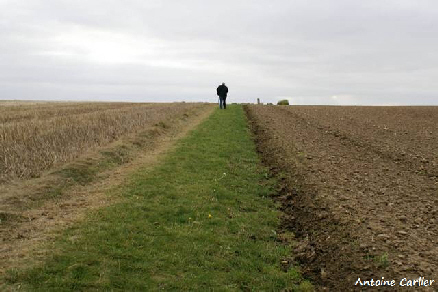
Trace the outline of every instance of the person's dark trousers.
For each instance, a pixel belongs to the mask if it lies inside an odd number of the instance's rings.
[[[226,109],[226,97],[220,97],[220,108]]]

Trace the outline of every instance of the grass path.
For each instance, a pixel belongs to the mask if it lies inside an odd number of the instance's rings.
[[[26,290],[54,291],[73,290],[135,290],[139,291],[168,290],[188,290],[192,291],[215,290],[264,290],[277,291],[285,288],[303,290],[311,289],[311,285],[302,279],[296,269],[281,270],[281,259],[290,257],[291,251],[289,247],[278,242],[275,231],[278,226],[278,212],[273,202],[268,196],[273,188],[273,181],[266,179],[266,171],[260,164],[246,124],[244,113],[240,106],[231,106],[226,110],[216,110],[212,116],[178,143],[176,150],[168,155],[160,166],[151,171],[139,170],[120,194],[124,202],[91,213],[86,221],[66,231],[63,237],[56,243],[53,256],[44,265],[25,271],[9,271],[8,283],[16,287],[20,284]]]

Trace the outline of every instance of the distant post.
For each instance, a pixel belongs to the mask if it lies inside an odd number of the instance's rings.
[[[260,102],[260,99],[258,97],[257,99],[257,103],[259,106]]]

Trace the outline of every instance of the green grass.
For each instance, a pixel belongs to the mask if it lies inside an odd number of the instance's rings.
[[[267,170],[261,166],[248,130],[241,106],[229,106],[228,110],[218,110],[207,120],[180,142],[175,150],[167,156],[160,166],[151,171],[142,170],[136,173],[120,195],[124,198],[122,203],[93,212],[84,223],[68,230],[56,244],[56,252],[44,265],[24,271],[10,271],[8,278],[9,284],[20,284],[27,289],[40,291],[123,290],[139,291],[170,290],[203,291],[207,290],[230,291],[248,290],[261,291],[278,291],[282,289],[311,290],[311,284],[303,280],[298,270],[291,268],[284,272],[281,268],[281,260],[291,256],[291,248],[279,242],[275,231],[279,224],[278,211],[269,196],[275,182],[267,179]]]

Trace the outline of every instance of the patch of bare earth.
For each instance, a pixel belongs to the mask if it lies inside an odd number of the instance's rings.
[[[246,111],[255,135],[258,149],[265,163],[281,178],[282,184],[278,197],[284,212],[282,227],[285,231],[293,231],[298,241],[295,252],[297,261],[301,263],[304,274],[317,284],[318,290],[347,291],[364,289],[354,285],[359,277],[363,280],[396,279],[397,287],[378,287],[378,289],[394,291],[401,288],[398,284],[402,278],[413,279],[423,278],[438,281],[438,181],[437,177],[438,153],[438,107],[341,107],[307,106],[280,107],[276,106],[247,106]],[[432,287],[422,287],[423,291],[434,291],[437,286],[436,281]]]
[[[6,270],[33,265],[42,260],[51,252],[47,248],[62,231],[84,217],[89,210],[100,208],[119,201],[118,192],[126,182],[130,174],[140,168],[152,169],[168,151],[172,149],[176,141],[185,135],[211,114],[214,108],[210,105],[197,105],[182,112],[146,129],[138,134],[126,137],[104,148],[85,154],[78,163],[74,161],[73,165],[85,165],[94,169],[102,157],[97,153],[113,153],[112,150],[134,145],[141,146],[136,148],[126,147],[130,152],[121,158],[131,157],[123,162],[99,172],[89,181],[73,181],[69,178],[52,171],[37,179],[20,182],[2,187],[2,195],[0,199],[0,213],[3,217],[0,227],[0,276],[4,274]],[[59,185],[64,183],[67,187],[61,188],[61,194],[49,195],[53,190],[51,183]]]

